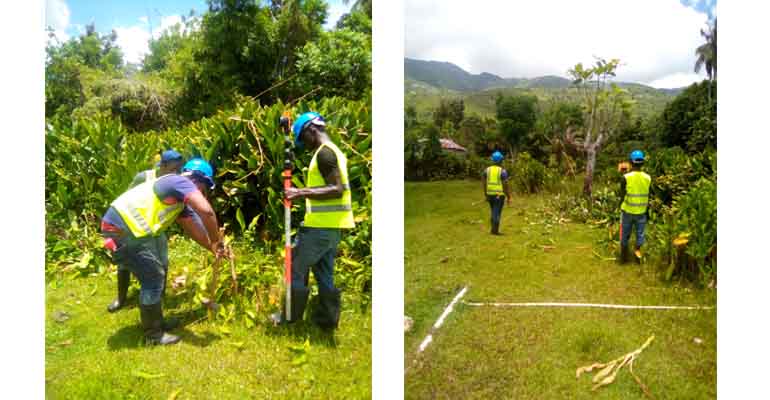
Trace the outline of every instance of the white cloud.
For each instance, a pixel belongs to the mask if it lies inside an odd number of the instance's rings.
[[[657,88],[678,88],[688,86],[693,83],[701,81],[707,77],[703,73],[699,74],[691,73],[673,73],[675,74],[668,75],[648,83],[648,85]]]
[[[326,23],[324,25],[324,29],[329,30],[333,29],[340,17],[346,13],[348,13],[354,2],[355,1],[350,1],[348,5],[344,5],[341,1],[329,5],[327,19]]]
[[[140,63],[144,55],[149,52],[149,44],[150,34],[147,28],[143,26],[136,25],[131,27],[116,27],[115,30],[117,34],[116,44],[120,47],[123,52],[125,62]]]
[[[676,74],[687,74],[692,72],[695,60],[694,49],[703,42],[699,30],[705,26],[707,16],[674,0],[623,1],[613,0],[562,1],[558,0],[531,0],[527,2],[498,2],[494,6],[458,0],[425,0],[405,3],[405,48],[407,57],[450,62],[469,67],[472,73],[490,72],[505,77],[532,77],[546,75],[566,76],[567,70],[579,62],[591,65],[594,55],[606,58],[620,58],[623,64],[618,71],[618,80],[648,83]]]
[[[69,35],[64,31],[69,27],[70,11],[68,6],[65,0],[46,0],[45,7],[45,20],[46,28],[49,27],[53,28],[58,39],[63,42],[69,39]]]
[[[123,52],[125,62],[140,63],[145,55],[149,53],[150,27],[150,20],[146,17],[140,17],[141,24],[128,27],[115,27],[118,36],[116,42]],[[153,28],[152,37],[159,38],[163,32],[178,23],[182,22],[181,16],[177,15],[161,17],[160,26]]]
[[[163,32],[168,29],[179,23],[182,23],[182,19],[180,15],[174,15],[170,16],[166,16],[161,18],[160,28],[153,32],[153,37],[156,38],[160,37]]]

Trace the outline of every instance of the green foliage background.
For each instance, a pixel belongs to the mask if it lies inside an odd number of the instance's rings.
[[[278,103],[267,107],[245,98],[237,102],[237,107],[190,124],[182,129],[132,134],[118,121],[108,118],[75,120],[71,126],[48,125],[46,135],[46,185],[47,269],[50,275],[63,271],[77,275],[105,271],[108,264],[98,236],[99,220],[111,202],[124,191],[136,173],[153,166],[147,162],[161,149],[173,147],[189,157],[202,156],[213,164],[218,185],[211,195],[218,218],[230,227],[229,232],[242,238],[241,245],[275,257],[273,264],[276,277],[280,275],[283,222],[282,181],[284,138],[276,123],[285,109],[295,114],[303,110],[315,110],[326,116],[330,137],[346,152],[357,227],[345,234],[339,249],[341,263],[340,280],[350,284],[345,288],[365,297],[369,295],[371,282],[371,121],[368,103],[334,98],[299,103],[295,106]],[[297,155],[294,185],[304,187],[304,174],[311,155],[305,151]],[[298,226],[303,212],[304,204],[295,204],[293,226]],[[279,280],[257,279],[261,285],[274,284]],[[345,276],[348,269],[355,276]]]

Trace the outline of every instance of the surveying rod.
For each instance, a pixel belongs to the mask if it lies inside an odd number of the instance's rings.
[[[292,259],[291,236],[291,212],[292,202],[284,195],[283,204],[284,202],[285,228],[285,269],[284,273],[285,277],[286,290],[285,313],[287,322],[292,320],[291,311],[291,291]],[[282,175],[283,179],[284,194],[291,187],[293,159],[292,146],[293,142],[289,129],[290,122],[289,117],[289,113],[287,111],[281,116],[279,124],[285,135],[284,168]]]

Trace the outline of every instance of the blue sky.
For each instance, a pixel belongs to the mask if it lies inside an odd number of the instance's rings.
[[[118,33],[118,45],[122,48],[126,61],[139,62],[147,50],[151,31],[155,37],[164,29],[181,21],[181,15],[189,15],[191,9],[198,15],[204,13],[208,8],[205,0],[140,0],[118,1],[80,0],[45,0],[46,13],[45,24],[54,28],[58,38],[65,39],[77,36],[83,32],[86,25],[93,22],[98,32],[107,33],[115,29]],[[342,14],[346,13],[352,5],[353,1],[346,5],[342,4],[342,0],[327,0],[329,13],[326,25],[327,29],[333,26]]]
[[[709,19],[713,19],[716,15],[716,0],[680,0],[680,3],[697,11],[708,15]]]

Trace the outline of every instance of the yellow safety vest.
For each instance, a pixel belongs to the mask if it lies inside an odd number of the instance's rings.
[[[499,196],[504,194],[502,179],[502,167],[494,165],[487,168],[486,173],[486,194],[490,196]]]
[[[317,187],[327,185],[318,167],[317,160],[318,153],[323,147],[327,147],[335,153],[341,180],[344,190],[341,197],[332,199],[321,200],[306,198],[306,209],[304,223],[305,227],[332,228],[352,228],[355,226],[352,208],[351,192],[348,179],[347,164],[347,159],[337,146],[329,142],[321,144],[314,154],[309,166],[306,181],[308,187]]]
[[[152,179],[144,182],[125,192],[114,201],[111,205],[119,214],[136,238],[144,237],[149,235],[156,236],[174,222],[184,207],[184,203],[180,202],[169,205],[162,202],[153,191],[153,186],[156,180]]]
[[[646,173],[639,171],[633,171],[624,175],[626,182],[626,194],[621,209],[627,213],[632,214],[643,214],[647,211],[650,183],[651,185],[651,177]]]

